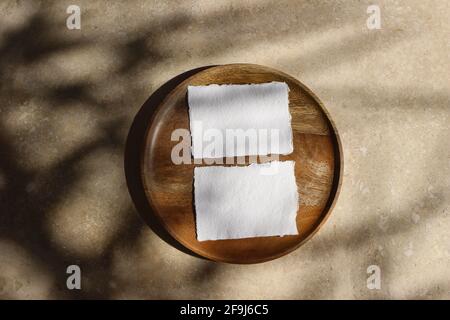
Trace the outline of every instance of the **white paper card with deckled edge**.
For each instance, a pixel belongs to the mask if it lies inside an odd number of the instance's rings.
[[[299,199],[294,171],[295,161],[274,161],[266,164],[253,164],[245,167],[239,166],[230,167],[216,166],[195,167],[194,172],[194,200],[195,204],[197,237],[199,241],[270,236],[298,235],[296,220]]]
[[[221,85],[213,84],[205,86],[188,86],[188,95],[189,115],[193,157],[197,159],[202,158],[218,158],[240,156],[250,156],[274,154],[288,154],[293,152],[293,141],[291,123],[291,116],[289,112],[289,86],[283,82],[269,82],[271,83],[236,85]]]

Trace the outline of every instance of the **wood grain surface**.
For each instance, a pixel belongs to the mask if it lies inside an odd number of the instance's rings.
[[[170,92],[156,110],[148,126],[141,155],[141,176],[144,189],[151,208],[162,224],[175,239],[192,251],[210,260],[233,263],[256,263],[271,260],[288,253],[297,248],[311,237],[323,224],[331,212],[338,195],[342,178],[343,166],[342,148],[336,129],[327,111],[315,95],[296,79],[279,71],[263,66],[248,64],[232,64],[212,67],[195,74],[187,79]],[[297,215],[297,224],[300,235],[279,237],[262,237],[243,239],[198,242],[196,238],[195,215],[193,192],[193,174],[195,163],[175,165],[171,159],[171,150],[179,142],[170,140],[173,130],[180,128],[189,129],[187,96],[187,85],[266,83],[271,81],[285,81],[289,86],[289,107],[292,118],[292,125],[294,141],[294,152],[286,156],[280,156],[280,160],[295,160],[295,171],[300,203]],[[248,165],[251,159],[246,157],[239,159]],[[260,158],[257,162],[264,162],[268,159]]]

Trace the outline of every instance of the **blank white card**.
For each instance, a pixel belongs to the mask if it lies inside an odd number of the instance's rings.
[[[253,155],[288,154],[293,151],[291,120],[289,110],[288,85],[283,82],[269,82],[271,83],[236,85],[220,85],[214,84],[206,86],[188,86],[188,98],[190,127],[192,142],[192,153],[194,158],[216,158]]]
[[[265,164],[254,164],[244,167],[228,167],[218,166],[196,167],[194,171],[194,198],[196,213],[196,223],[197,237],[198,241],[227,239],[233,239],[253,237],[293,235],[298,234],[296,219],[298,204],[298,194],[294,171],[295,161],[288,161],[282,162],[275,161]]]

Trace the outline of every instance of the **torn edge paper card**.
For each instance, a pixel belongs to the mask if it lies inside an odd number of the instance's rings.
[[[271,82],[262,84],[226,85],[188,86],[188,98],[190,127],[192,144],[192,153],[194,158],[217,158],[241,156],[265,156],[269,154],[288,154],[293,152],[293,141],[291,123],[291,116],[289,112],[289,86],[283,82]]]
[[[294,169],[295,161],[274,161],[266,164],[253,164],[249,166],[235,166],[231,167],[215,166],[195,167],[194,172],[194,195],[197,237],[198,241],[256,237],[294,235],[298,234],[296,219],[299,200]]]

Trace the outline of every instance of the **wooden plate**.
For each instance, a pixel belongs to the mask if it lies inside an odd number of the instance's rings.
[[[296,79],[279,71],[263,66],[248,64],[232,64],[212,67],[195,74],[184,81],[168,94],[155,111],[149,124],[145,138],[141,160],[141,174],[144,190],[153,212],[160,220],[162,224],[175,239],[192,251],[206,258],[217,261],[233,263],[256,263],[271,260],[291,252],[310,238],[323,224],[330,213],[337,198],[342,178],[343,163],[341,144],[335,127],[327,111],[315,95]],[[280,160],[296,160],[295,170],[300,202],[297,216],[298,236],[264,237],[241,239],[198,242],[196,238],[195,217],[193,202],[193,176],[194,164],[173,165],[171,158],[171,149],[179,142],[170,140],[172,131],[178,128],[189,129],[187,100],[186,95],[188,85],[229,84],[263,83],[272,81],[285,81],[289,86],[289,106],[292,117],[292,125],[294,140],[294,152],[287,156],[280,156]]]

